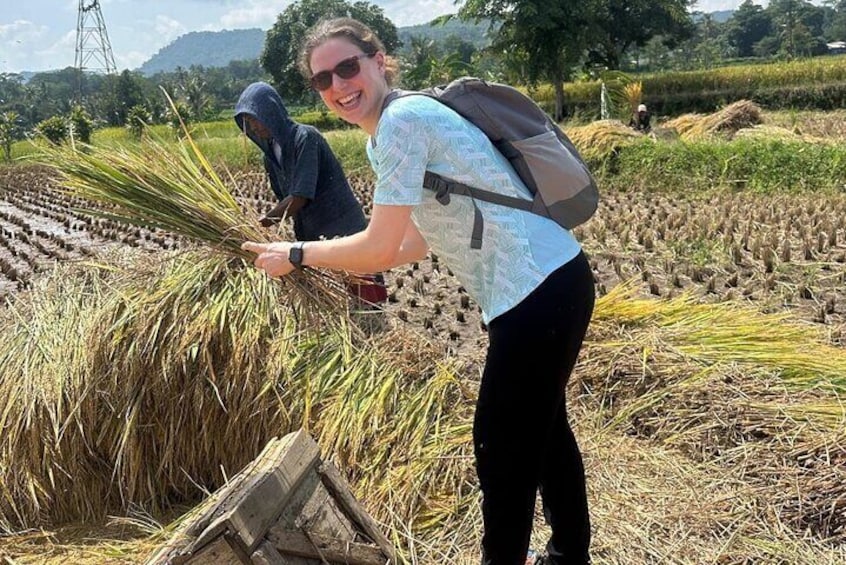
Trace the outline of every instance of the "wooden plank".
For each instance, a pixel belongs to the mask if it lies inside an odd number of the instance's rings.
[[[394,547],[384,535],[375,521],[358,502],[345,481],[335,466],[330,462],[322,462],[316,471],[323,477],[324,484],[345,512],[347,516],[357,524],[362,531],[383,551],[385,556],[389,558],[392,563],[396,563],[396,553]]]
[[[287,506],[275,525],[295,531],[301,526],[310,532],[338,539],[354,540],[356,533],[356,528],[352,521],[348,518],[323,483],[322,476],[315,472],[308,475],[299,489],[296,496]]]
[[[331,564],[358,565],[384,565],[390,562],[379,547],[358,543],[348,540],[339,540],[315,534],[307,534],[301,531],[294,531],[272,528],[267,534],[267,539],[283,557],[290,555],[319,560],[320,563],[327,562]]]
[[[185,563],[192,565],[242,565],[245,563],[233,549],[225,538],[221,536],[200,549],[198,553],[191,555]]]
[[[321,561],[302,557],[288,555],[284,556],[277,551],[266,538],[252,556],[252,565],[324,565]]]
[[[238,499],[230,511],[220,517],[228,522],[229,528],[241,542],[247,555],[251,555],[260,544],[271,525],[276,522],[283,511],[290,497],[295,493],[309,471],[314,469],[319,460],[320,452],[316,443],[301,429],[294,436],[275,466],[267,469],[249,490],[237,492]]]
[[[293,439],[289,434],[282,438],[272,438],[264,448],[258,457],[252,461],[242,470],[208,497],[200,504],[186,514],[176,532],[172,535],[167,544],[162,547],[147,561],[147,565],[159,565],[170,563],[177,565],[185,560],[178,555],[189,554],[191,546],[199,548],[202,544],[196,545],[197,537],[205,531],[209,529],[203,543],[208,543],[223,531],[222,527],[215,530],[209,528],[215,519],[227,509],[226,502],[237,489],[246,488],[255,470],[272,457],[274,453],[284,450],[285,446]]]
[[[259,546],[255,552],[251,556],[252,565],[285,565],[285,560],[273,546],[269,541],[265,540]]]
[[[187,557],[198,552],[205,545],[211,543],[230,528],[230,519],[234,511],[242,504],[249,503],[251,493],[257,486],[268,480],[292,445],[299,451],[303,444],[311,443],[315,457],[320,454],[318,448],[304,431],[300,430],[269,441],[259,456],[197,507],[189,513],[167,544],[161,548],[147,561],[147,565],[162,565],[167,564],[178,565],[185,562]],[[278,500],[280,507],[268,509],[273,515],[266,517],[267,521],[272,522],[283,507],[284,500]],[[248,555],[255,549],[242,542],[242,550]],[[250,537],[251,543],[257,541],[261,536],[255,538]],[[242,532],[237,531],[239,538]]]

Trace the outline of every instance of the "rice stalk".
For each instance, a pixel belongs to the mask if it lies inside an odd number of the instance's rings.
[[[788,314],[763,314],[753,309],[728,302],[715,304],[698,304],[691,295],[682,295],[668,300],[634,299],[632,286],[619,285],[598,302],[594,320],[660,328],[662,340],[678,355],[705,364],[737,363],[764,368],[776,369],[787,384],[801,389],[830,384],[838,394],[846,391],[846,354],[842,349],[826,344],[821,334],[810,326],[793,320]],[[603,347],[612,348],[619,347],[621,343],[613,340],[602,343]]]

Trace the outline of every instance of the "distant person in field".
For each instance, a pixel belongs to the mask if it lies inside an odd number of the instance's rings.
[[[278,203],[259,220],[263,226],[270,227],[287,217],[292,219],[295,237],[301,241],[313,241],[351,235],[363,231],[368,225],[361,206],[354,194],[339,162],[325,139],[315,127],[298,123],[291,119],[280,96],[274,88],[262,81],[248,85],[236,103],[234,119],[238,126],[264,153],[264,167]],[[369,304],[379,304],[386,301],[387,295],[382,274],[362,277],[367,283],[350,285],[350,293]]]
[[[636,112],[632,117],[630,121],[629,126],[644,133],[647,133],[651,131],[651,127],[650,123],[651,117],[646,105],[641,103],[638,107]]]

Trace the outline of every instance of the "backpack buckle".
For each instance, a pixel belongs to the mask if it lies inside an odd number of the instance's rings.
[[[450,202],[450,186],[448,182],[439,177],[431,178],[431,188],[435,193],[435,200],[442,205],[448,205]]]

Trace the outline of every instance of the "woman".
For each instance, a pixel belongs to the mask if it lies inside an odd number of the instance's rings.
[[[489,330],[489,346],[474,419],[474,451],[483,500],[483,564],[520,565],[526,562],[536,494],[540,487],[545,513],[553,531],[544,557],[534,558],[536,563],[577,564],[589,562],[590,530],[582,459],[567,419],[564,389],[580,349],[594,306],[593,278],[588,263],[572,234],[544,217],[483,202],[476,202],[485,219],[485,234],[481,250],[469,247],[475,207],[467,197],[454,196],[446,206],[437,201],[433,192],[421,188],[426,169],[475,187],[529,199],[529,192],[511,167],[480,130],[437,101],[421,96],[406,96],[384,105],[395,76],[396,63],[385,54],[383,45],[371,30],[356,20],[343,18],[322,22],[310,30],[301,55],[301,69],[330,110],[369,133],[368,155],[377,177],[370,223],[362,233],[329,241],[261,244],[247,241],[242,248],[258,253],[254,264],[272,276],[282,276],[303,265],[357,272],[380,271],[425,258],[430,248],[438,254],[480,306]]]

